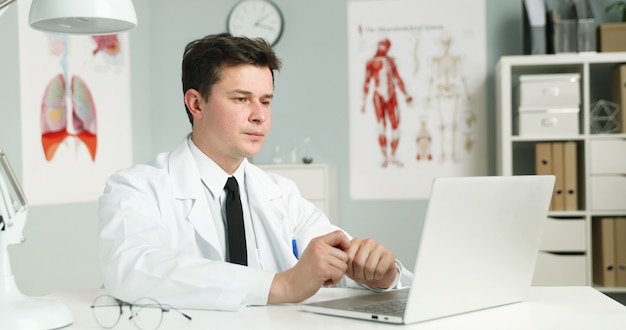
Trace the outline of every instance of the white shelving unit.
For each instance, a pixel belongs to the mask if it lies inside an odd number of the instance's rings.
[[[592,273],[592,222],[602,217],[626,217],[626,194],[621,197],[620,206],[607,209],[594,209],[592,201],[598,201],[598,185],[591,182],[599,177],[591,170],[599,160],[591,161],[591,154],[598,149],[596,145],[606,143],[624,146],[622,150],[615,150],[615,154],[626,154],[626,134],[592,134],[590,127],[591,119],[590,112],[592,103],[600,99],[611,100],[611,73],[617,65],[626,63],[626,53],[575,54],[503,56],[498,62],[496,72],[497,171],[499,175],[516,175],[535,174],[535,144],[542,142],[575,142],[577,147],[578,211],[550,211],[534,279],[534,285],[593,285],[605,292],[626,292],[626,287],[599,287],[594,284]],[[519,135],[514,118],[517,111],[515,100],[515,90],[521,74],[580,73],[580,93],[581,101],[578,134],[539,136]],[[623,172],[615,174],[614,178],[626,178],[626,164],[616,165]],[[615,162],[614,158],[599,162]],[[596,197],[592,193],[592,189],[596,189]],[[626,159],[626,155],[616,159]]]
[[[337,180],[335,167],[329,164],[272,164],[268,165],[257,165],[266,171],[278,174],[288,178],[294,181],[298,187],[303,197],[312,202],[325,212],[333,224],[338,225]]]

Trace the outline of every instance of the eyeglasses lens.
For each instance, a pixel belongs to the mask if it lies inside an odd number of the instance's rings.
[[[153,330],[157,329],[160,325],[162,321],[162,306],[156,300],[149,298],[140,298],[132,304],[131,309],[133,314],[132,316],[132,320],[139,329],[146,330]]]
[[[93,304],[93,308],[94,317],[98,324],[104,328],[112,328],[118,323],[121,313],[121,308],[118,302],[111,296],[104,295],[106,296],[101,296],[96,299]]]

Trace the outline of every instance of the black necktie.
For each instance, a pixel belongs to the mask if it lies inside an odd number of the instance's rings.
[[[247,253],[245,232],[241,202],[238,183],[234,177],[229,177],[225,185],[226,193],[226,199],[225,206],[227,219],[228,249],[230,258],[229,262],[248,266],[247,265]]]

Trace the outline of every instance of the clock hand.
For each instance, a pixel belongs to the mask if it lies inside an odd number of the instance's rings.
[[[265,15],[266,16],[261,17],[255,22],[255,26],[259,26],[262,25],[263,22],[268,18],[270,14],[269,13]]]
[[[256,25],[255,23],[255,26],[269,30],[274,30],[276,29],[272,26],[264,24],[257,23]]]

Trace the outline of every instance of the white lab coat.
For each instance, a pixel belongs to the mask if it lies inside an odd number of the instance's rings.
[[[246,164],[246,185],[257,246],[260,269],[232,264],[224,261],[199,172],[185,140],[171,152],[159,154],[151,164],[134,166],[112,175],[107,181],[105,191],[99,200],[100,265],[103,273],[105,287],[112,295],[129,302],[141,297],[151,297],[162,303],[181,308],[234,310],[244,305],[266,305],[273,274],[293,267],[297,261],[292,251],[292,240],[296,239],[300,254],[311,239],[338,229],[315,205],[302,198],[295,184],[286,178],[265,172],[250,163]],[[354,282],[344,277],[343,285],[354,286]]]

